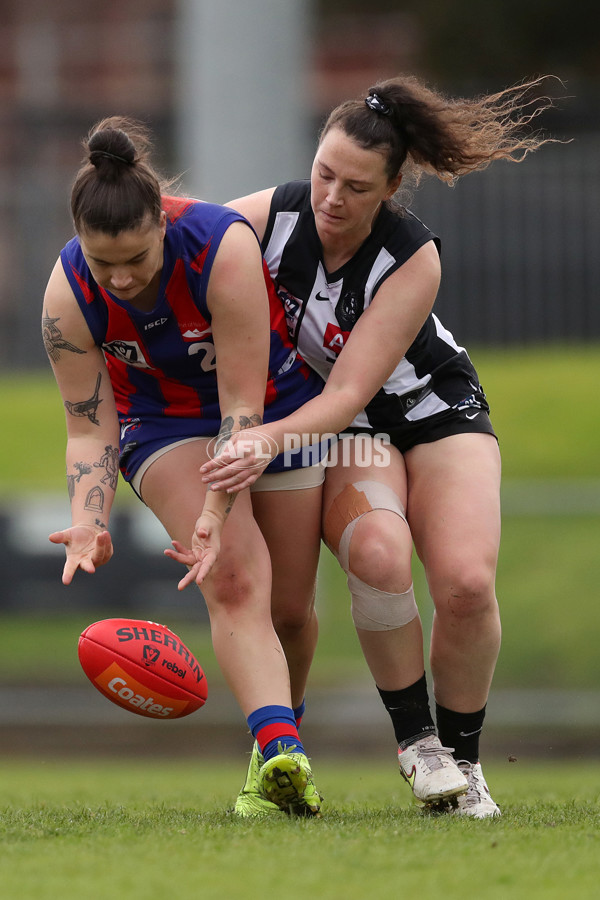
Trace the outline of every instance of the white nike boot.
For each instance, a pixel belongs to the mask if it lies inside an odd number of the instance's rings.
[[[501,815],[500,809],[491,797],[490,792],[482,771],[481,763],[471,763],[467,761],[458,761],[458,767],[468,780],[468,791],[458,798],[458,807],[450,812],[455,815],[469,816],[480,819],[490,817],[496,817]]]
[[[409,783],[416,798],[426,804],[436,804],[442,801],[449,801],[467,792],[469,786],[466,775],[460,770],[452,756],[451,749],[443,747],[438,737],[434,734],[429,734],[414,742],[404,749],[398,749],[398,759],[401,776]]]

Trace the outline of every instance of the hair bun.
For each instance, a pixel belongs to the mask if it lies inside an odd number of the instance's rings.
[[[90,162],[97,168],[107,159],[126,165],[134,165],[136,156],[136,150],[134,145],[127,133],[120,129],[112,128],[103,128],[92,135],[88,143],[89,157]]]

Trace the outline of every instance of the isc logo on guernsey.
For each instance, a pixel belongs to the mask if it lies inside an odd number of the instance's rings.
[[[137,708],[144,710],[149,714],[159,717],[169,717],[173,711],[173,707],[167,707],[155,702],[153,697],[146,698],[132,690],[127,684],[126,680],[122,677],[114,677],[108,683],[108,689],[118,696],[122,700]]]

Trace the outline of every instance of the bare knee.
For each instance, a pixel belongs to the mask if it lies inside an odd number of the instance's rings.
[[[231,611],[243,609],[251,603],[256,603],[257,597],[257,585],[256,580],[246,568],[229,561],[225,566],[218,561],[205,581],[202,588],[209,611]]]
[[[495,614],[497,610],[497,603],[495,593],[495,571],[486,565],[466,562],[446,577],[430,583],[437,615],[454,623]]]
[[[280,635],[292,636],[300,633],[311,623],[314,612],[316,584],[314,580],[308,587],[298,589],[288,584],[282,587],[274,586],[271,609],[273,622],[276,632]]]
[[[311,606],[295,606],[278,611],[273,613],[273,623],[277,634],[290,636],[301,633],[310,623],[312,619],[314,607],[311,602]]]

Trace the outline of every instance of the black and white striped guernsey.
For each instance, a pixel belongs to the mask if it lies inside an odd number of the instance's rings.
[[[369,306],[381,284],[422,246],[432,239],[439,248],[439,240],[419,219],[407,210],[397,212],[382,206],[370,235],[353,257],[334,273],[326,271],[310,201],[310,181],[296,181],[279,186],[274,193],[262,247],[272,277],[285,308],[289,332],[304,360],[326,380],[358,317]],[[479,389],[477,377],[467,354],[432,312],[413,343],[388,380],[362,412],[354,420],[351,426],[369,430],[385,431],[404,422],[415,422],[457,406],[469,392]]]

